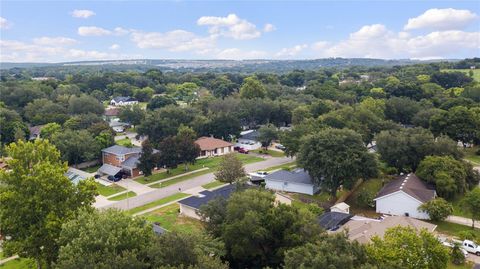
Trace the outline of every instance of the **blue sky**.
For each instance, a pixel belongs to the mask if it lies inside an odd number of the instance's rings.
[[[406,58],[426,59],[439,58],[460,58],[480,56],[480,2],[476,1],[274,1],[72,1],[7,1],[1,1],[0,16],[0,61],[47,62],[109,59],[161,58],[176,59],[248,59],[257,58],[280,59],[303,59],[335,57]]]

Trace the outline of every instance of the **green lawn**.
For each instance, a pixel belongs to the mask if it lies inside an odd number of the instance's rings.
[[[215,181],[202,185],[203,188],[207,189],[211,189],[225,184],[226,183],[222,182],[215,180]]]
[[[480,146],[473,146],[475,147],[467,148],[464,150],[463,151],[465,155],[465,157],[464,158],[478,165],[480,165],[480,155],[476,155],[476,151],[480,150]]]
[[[440,71],[447,72],[462,72],[469,76],[469,73],[471,69],[444,69]],[[480,69],[473,69],[473,79],[476,81],[480,82]]]
[[[189,194],[181,193],[177,193],[172,195],[158,200],[144,205],[139,207],[134,208],[127,211],[128,214],[134,214],[151,208],[165,204],[179,199],[184,198],[189,196]]]
[[[285,153],[280,151],[270,150],[265,151],[264,149],[259,149],[255,150],[251,150],[250,152],[260,154],[264,154],[269,155],[273,157],[284,157],[285,155]]]
[[[36,265],[34,261],[29,259],[25,259],[21,258],[22,259],[16,259],[8,262],[1,265],[0,266],[1,269],[25,269],[36,268]]]
[[[447,265],[447,269],[472,269],[474,265],[472,262],[466,262],[465,264],[461,265],[456,265],[450,262]]]
[[[350,195],[345,202],[350,206],[350,213],[355,214],[362,215],[368,217],[377,217],[379,214],[376,213],[374,208],[361,206],[357,201],[358,194],[363,191],[367,191],[371,193],[374,197],[378,191],[382,188],[382,179],[370,179],[361,183],[357,190]]]
[[[127,147],[132,145],[130,138],[126,138],[119,140],[115,141],[116,144],[119,145]]]
[[[153,222],[157,222],[162,227],[170,231],[174,231],[190,233],[197,233],[202,232],[203,228],[203,224],[198,220],[182,216],[179,215],[179,206],[177,203],[164,207],[152,212],[146,214],[145,216],[148,221]]]
[[[131,191],[118,195],[114,196],[110,198],[108,198],[108,200],[113,201],[118,201],[126,199],[132,197],[136,196],[136,193],[132,191]]]
[[[206,170],[204,170],[186,175],[182,176],[169,180],[150,185],[150,187],[155,188],[161,188],[169,186],[183,181],[188,180],[201,175],[210,173],[213,171],[209,169]]]
[[[430,222],[436,225],[437,225],[437,227],[435,231],[448,235],[456,237],[459,237],[457,233],[464,231],[472,231],[472,228],[464,225],[449,222],[445,221],[441,221],[437,222],[429,221]],[[480,229],[474,229],[473,231],[474,231],[476,238],[480,238]]]
[[[93,173],[97,172],[97,170],[101,167],[100,163],[99,165],[96,165],[94,166],[81,169],[82,170],[89,173]]]
[[[97,190],[99,193],[101,195],[106,197],[117,193],[125,190],[125,188],[115,184],[113,184],[109,186],[105,186],[97,182],[96,181]]]
[[[465,211],[462,205],[462,201],[463,197],[460,197],[452,201],[451,202],[451,203],[453,207],[453,215],[458,216],[467,217],[465,218],[469,218],[472,216],[466,211]]]
[[[284,169],[286,170],[291,169],[296,167],[296,162],[295,161],[291,162],[284,164],[270,167],[264,171],[272,171],[277,170]]]
[[[194,165],[188,165],[188,171],[185,171],[185,165],[180,165],[174,169],[170,169],[169,173],[165,172],[156,173],[148,177],[140,177],[135,179],[138,183],[145,184],[156,181],[164,179],[196,170],[207,167],[210,168],[208,171],[212,172],[213,170],[217,168],[220,161],[222,157],[215,157],[211,158],[206,158],[197,160]],[[262,161],[265,159],[247,154],[236,154],[237,157],[245,164]]]

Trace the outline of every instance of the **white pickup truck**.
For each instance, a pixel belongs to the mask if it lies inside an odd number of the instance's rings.
[[[473,241],[468,240],[464,240],[462,243],[462,248],[467,251],[471,253],[476,254],[478,256],[480,256],[480,246],[475,244]]]

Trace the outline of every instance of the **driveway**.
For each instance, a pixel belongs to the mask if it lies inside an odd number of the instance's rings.
[[[183,181],[173,185],[162,188],[154,189],[149,192],[141,194],[131,198],[113,203],[96,203],[94,206],[98,208],[116,208],[126,210],[144,205],[151,202],[164,198],[183,191],[201,186],[214,180],[214,173],[207,173],[209,174],[200,175],[189,180]],[[284,157],[279,158],[270,158],[260,162],[245,165],[245,169],[247,173],[259,170],[263,170],[270,167],[285,164],[293,161],[293,158]]]

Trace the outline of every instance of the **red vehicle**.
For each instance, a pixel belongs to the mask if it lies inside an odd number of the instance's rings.
[[[250,152],[248,150],[243,148],[239,148],[238,151],[240,153],[247,154]]]

